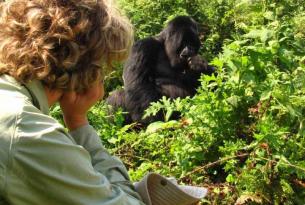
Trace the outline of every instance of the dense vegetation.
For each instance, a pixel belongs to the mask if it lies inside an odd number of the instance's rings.
[[[89,116],[92,123],[99,133],[106,147],[113,153],[122,158],[128,167],[133,180],[137,180],[150,171],[158,172],[164,175],[177,177],[183,183],[202,185],[210,188],[210,194],[202,204],[305,204],[305,5],[303,0],[167,0],[119,0],[120,4],[132,21],[135,27],[137,39],[158,33],[167,21],[180,14],[190,15],[201,23],[203,44],[201,52],[218,70],[217,77],[202,76],[202,85],[195,97],[173,101],[164,98],[149,108],[147,115],[155,113],[160,109],[164,109],[164,115],[168,118],[174,110],[180,111],[184,117],[177,121],[156,122],[149,125],[147,129],[132,131],[133,125],[122,126],[122,113],[118,112],[115,116],[109,116],[105,105],[101,103],[92,109]],[[107,80],[108,91],[121,86],[120,69]],[[51,112],[58,117],[60,113],[58,107]]]

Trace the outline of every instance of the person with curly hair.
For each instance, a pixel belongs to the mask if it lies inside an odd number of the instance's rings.
[[[125,167],[121,161],[108,153],[102,145],[99,137],[94,129],[89,125],[86,115],[89,108],[103,97],[103,71],[115,61],[122,61],[126,56],[132,43],[132,27],[128,20],[122,15],[111,0],[9,0],[0,3],[0,134],[0,204],[23,205],[62,205],[67,204],[78,205],[113,205],[124,204],[137,205],[144,204],[130,181]],[[50,108],[56,102],[60,103],[67,129],[47,114]]]

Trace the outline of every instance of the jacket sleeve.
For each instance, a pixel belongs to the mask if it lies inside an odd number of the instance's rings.
[[[130,181],[126,168],[119,158],[111,155],[109,153],[102,145],[101,140],[92,126],[87,125],[71,132],[70,133],[74,139],[77,143],[85,148],[89,153],[91,157],[92,164],[95,170],[103,174],[108,179],[111,184],[115,184],[119,186],[127,193],[137,198],[140,198],[138,194],[134,191],[134,187]]]
[[[11,204],[16,204],[23,205],[34,204],[59,205],[63,204],[84,205],[143,205],[138,195],[134,190],[129,180],[127,172],[121,161],[116,158],[111,156],[102,146],[100,139],[94,129],[88,125],[82,127],[68,134],[63,127],[52,118],[46,115],[40,113],[32,107],[27,107],[17,121],[15,135],[12,141],[10,154],[11,158],[10,168],[6,178],[6,197]]]

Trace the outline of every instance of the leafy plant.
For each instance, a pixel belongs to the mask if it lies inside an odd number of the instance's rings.
[[[193,1],[183,0],[146,1],[140,0],[119,0],[122,6],[135,25],[137,38],[141,38],[159,33],[166,21],[179,14],[191,15],[207,29],[204,46],[202,52],[218,70],[216,76],[202,76],[201,85],[197,95],[191,98],[172,100],[164,98],[154,104],[147,110],[146,115],[152,115],[162,109],[166,122],[153,122],[145,129],[139,130],[137,124],[123,126],[123,114],[121,110],[109,117],[107,106],[102,103],[92,108],[89,116],[91,123],[98,131],[105,145],[110,151],[123,159],[133,180],[138,180],[148,172],[153,171],[169,176],[175,176],[182,183],[202,185],[208,187],[210,191],[209,197],[201,202],[205,204],[305,204],[305,63],[304,2],[300,0],[269,0],[215,1],[197,0]],[[181,112],[181,120],[170,120],[170,115],[176,111]],[[59,110],[55,107],[53,112],[56,117],[60,116]]]

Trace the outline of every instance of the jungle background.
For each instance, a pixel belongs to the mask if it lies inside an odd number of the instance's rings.
[[[123,126],[123,114],[121,110],[111,116],[103,101],[91,109],[89,117],[91,123],[99,133],[104,144],[110,152],[121,158],[128,168],[132,180],[140,180],[147,172],[157,172],[163,175],[176,177],[180,183],[209,187],[209,195],[200,203],[205,204],[270,204],[305,205],[305,199],[305,7],[305,0],[117,0],[121,7],[131,20],[135,29],[135,40],[154,35],[160,32],[167,22],[178,15],[189,15],[199,22],[202,42],[201,55],[217,68],[218,76],[202,76],[201,85],[195,97],[171,101],[165,98],[155,103],[147,110],[146,115],[154,114],[159,110],[163,110],[166,121],[153,123],[143,130],[132,129],[138,125],[133,124]],[[107,93],[122,87],[122,65],[116,65],[115,70],[108,74],[105,82]],[[50,113],[61,121],[61,111],[56,105]],[[182,112],[181,120],[168,120],[174,111]]]

